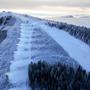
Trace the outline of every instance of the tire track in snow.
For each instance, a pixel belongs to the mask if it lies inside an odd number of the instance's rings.
[[[32,34],[33,28],[29,23],[29,25],[24,23],[22,24],[21,25],[21,35],[19,39],[20,39],[19,43],[17,45],[17,51],[14,52],[14,61],[11,61],[10,71],[11,72],[7,73],[9,80],[9,81],[12,85],[14,87],[8,90],[30,90],[30,87],[28,87],[28,64],[30,63],[31,55],[30,57],[31,52],[30,45],[31,47],[31,42],[30,44]]]

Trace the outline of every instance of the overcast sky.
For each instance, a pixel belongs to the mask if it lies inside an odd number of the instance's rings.
[[[46,5],[50,6],[48,5],[53,6],[58,6],[56,5],[61,6],[74,6],[78,7],[76,6],[81,7],[90,7],[90,0],[0,0],[0,8],[31,8],[32,7],[33,8],[39,6]]]
[[[46,14],[47,11],[48,15],[50,12],[51,14],[55,12],[57,13],[61,13],[61,14],[69,12],[67,13],[77,13],[84,14],[82,13],[90,14],[90,0],[0,0],[0,7],[1,11],[3,9],[8,10],[6,9],[11,10],[20,10],[18,11],[23,10],[26,12],[30,11],[31,9],[32,13],[37,13],[37,12],[41,13]]]

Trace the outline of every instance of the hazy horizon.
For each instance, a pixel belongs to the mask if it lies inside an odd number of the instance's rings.
[[[19,13],[24,13],[36,16],[47,17],[55,16],[59,17],[57,16],[70,15],[90,15],[90,0],[82,0],[84,1],[80,0],[48,0],[50,1],[46,0],[12,0],[14,1],[10,0],[3,0],[1,1],[0,2],[0,11],[11,11]]]

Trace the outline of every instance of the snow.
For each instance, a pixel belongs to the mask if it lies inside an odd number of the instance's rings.
[[[31,61],[32,61],[31,56],[32,52],[31,51],[31,43],[32,31],[36,28],[37,30],[37,28],[47,33],[46,35],[48,35],[57,42],[54,43],[58,43],[70,56],[71,57],[77,61],[80,65],[88,71],[90,71],[90,47],[88,45],[81,41],[68,34],[68,33],[62,30],[56,29],[58,28],[51,27],[47,25],[46,26],[44,21],[32,18],[31,19],[17,14],[11,14],[18,18],[22,20],[23,22],[20,27],[20,36],[19,40],[20,40],[18,44],[17,45],[17,49],[14,53],[14,60],[11,61],[10,70],[11,71],[5,74],[8,75],[9,82],[13,85],[13,88],[9,88],[8,90],[30,90],[30,86],[28,86],[28,66]],[[39,52],[39,48],[38,46],[38,51],[37,51],[38,53],[33,53],[36,55],[38,55],[35,59],[46,58],[44,59],[54,57],[53,55],[55,55],[58,57],[62,57],[62,54],[61,56],[59,55],[63,52],[62,51],[56,52],[54,51],[54,52],[50,49],[51,50],[47,50],[43,52],[45,53],[42,53],[42,50]],[[69,63],[68,59],[66,62]],[[41,55],[39,57],[39,54],[40,53]],[[30,21],[28,24],[29,19]],[[44,45],[46,45],[45,43],[47,42],[45,42]],[[67,56],[69,59],[68,55]],[[52,63],[51,60],[50,62]],[[44,49],[45,50],[45,46]],[[47,47],[46,49],[48,49]],[[52,49],[54,50],[56,49]],[[51,53],[52,55],[50,55]],[[45,55],[47,56],[44,56]]]
[[[30,57],[31,53],[31,48],[30,50],[31,46],[30,48],[31,45],[30,40],[31,42],[32,31],[32,27],[28,25],[28,28],[27,27],[26,28],[27,24],[23,23],[25,24],[21,24],[21,32],[19,40],[20,40],[18,44],[17,45],[17,51],[14,52],[14,61],[11,61],[10,72],[7,73],[9,81],[13,86],[15,86],[15,89],[14,87],[12,88],[8,89],[11,90],[30,90],[30,87],[28,85],[28,66],[31,61],[30,58],[31,60],[31,55]],[[27,38],[28,37],[30,38]]]
[[[19,70],[19,69],[15,71],[11,71],[10,73],[7,73],[9,77],[9,81],[14,85],[17,83],[23,83],[27,82],[28,78],[28,74],[27,71],[29,70],[25,69]]]
[[[13,71],[22,69],[23,68],[28,68],[28,64],[31,62],[27,59],[28,60],[24,60],[14,61],[11,63],[10,70],[10,71],[14,72]]]
[[[10,84],[8,82],[7,78],[5,74],[9,69],[10,65],[10,61],[13,60],[13,53],[16,49],[16,44],[18,43],[18,39],[20,32],[19,30],[20,22],[17,18],[16,23],[13,19],[11,23],[13,25],[11,26],[4,25],[3,30],[7,30],[7,37],[2,41],[4,42],[0,43],[0,90],[9,90],[6,88],[8,88]],[[0,17],[3,16],[9,16],[9,14],[7,15],[8,14],[3,14],[1,15],[0,13]],[[1,26],[0,26],[1,29],[3,27]]]
[[[67,32],[54,28],[44,25],[41,25],[42,30],[46,31],[56,42],[64,48],[64,50],[68,52],[70,56],[76,60],[78,62],[79,62],[80,65],[88,71],[90,71],[90,46],[89,46],[83,42],[75,38],[67,33]]]
[[[33,90],[25,86],[21,86],[23,87],[17,87],[9,89],[10,90]]]

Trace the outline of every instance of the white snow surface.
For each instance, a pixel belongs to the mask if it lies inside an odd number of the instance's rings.
[[[17,45],[17,51],[14,52],[14,59],[11,63],[10,70],[11,71],[7,73],[9,80],[10,83],[14,86],[15,86],[15,87],[8,89],[11,90],[30,90],[30,87],[28,85],[28,67],[29,63],[33,60],[29,59],[31,58],[30,54],[31,55],[30,47],[31,45],[30,41],[31,41],[32,32],[33,28],[38,28],[36,27],[40,28],[50,35],[60,46],[62,46],[67,53],[78,62],[79,62],[80,65],[88,71],[90,71],[90,46],[89,46],[83,42],[77,39],[70,35],[66,32],[58,29],[56,28],[51,27],[47,25],[45,25],[45,23],[39,20],[35,19],[26,18],[26,19],[22,16],[21,18],[24,23],[22,23],[20,27],[21,27],[21,35],[19,39],[20,40],[18,44]],[[30,22],[28,25],[27,20],[31,21]],[[17,17],[20,17],[18,14]]]
[[[29,24],[29,26],[27,29],[27,24],[21,24],[21,35],[19,39],[20,39],[20,40],[17,46],[17,51],[14,52],[14,61],[11,61],[10,72],[7,73],[7,74],[9,77],[9,81],[14,87],[15,85],[15,88],[11,88],[8,90],[30,90],[30,87],[28,85],[28,66],[31,61],[30,62],[31,55],[30,57],[31,53],[30,47],[31,45],[30,44],[32,32],[32,28]],[[28,42],[28,46],[27,44]]]

